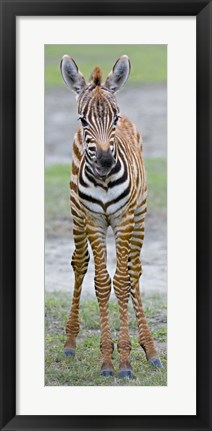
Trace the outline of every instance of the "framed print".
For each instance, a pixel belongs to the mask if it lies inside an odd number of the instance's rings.
[[[210,293],[211,211],[210,199],[211,191],[211,28],[212,8],[211,1],[130,2],[50,1],[0,1],[2,34],[1,55],[1,125],[1,337],[1,430],[44,429],[181,429],[210,430],[212,425],[209,406],[211,395],[211,297]],[[143,267],[140,297],[139,283]],[[72,217],[69,213],[69,192]]]

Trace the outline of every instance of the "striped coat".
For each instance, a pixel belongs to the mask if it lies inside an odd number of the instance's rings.
[[[108,316],[108,305],[111,289],[111,281],[106,262],[106,236],[108,225],[112,227],[116,243],[116,269],[113,281],[114,290],[119,304],[120,320],[120,332],[118,344],[118,349],[120,356],[119,377],[132,377],[132,369],[129,358],[131,347],[128,325],[128,300],[131,295],[138,323],[139,341],[145,352],[148,361],[155,366],[161,366],[145,316],[141,300],[139,285],[139,279],[142,272],[140,253],[144,237],[144,221],[147,208],[147,194],[146,179],[142,155],[142,147],[140,134],[134,125],[127,117],[120,113],[115,94],[125,83],[130,73],[130,63],[127,56],[122,56],[115,64],[105,83],[102,83],[102,75],[99,67],[95,67],[88,85],[73,59],[66,55],[61,61],[61,70],[64,81],[77,95],[78,112],[81,125],[74,138],[72,164],[72,175],[70,184],[71,196],[71,208],[73,219],[73,232],[75,244],[75,249],[72,259],[72,264],[75,274],[75,284],[71,310],[66,327],[67,339],[65,345],[65,355],[74,355],[76,347],[76,338],[79,332],[79,305],[83,279],[88,267],[89,258],[88,241],[91,245],[94,257],[95,267],[95,289],[100,311],[101,333],[100,347],[102,354],[101,376],[113,375],[112,353],[114,346],[110,331]]]

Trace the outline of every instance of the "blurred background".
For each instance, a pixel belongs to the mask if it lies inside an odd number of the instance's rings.
[[[166,360],[166,305],[167,283],[167,49],[166,45],[45,45],[45,270],[46,334],[46,385],[62,385],[119,384],[119,382],[99,380],[99,374],[89,376],[90,368],[80,377],[75,365],[71,366],[63,356],[62,347],[64,340],[64,328],[70,306],[74,282],[74,276],[70,263],[74,248],[69,203],[69,182],[71,171],[72,142],[76,130],[79,125],[75,95],[66,86],[60,74],[60,61],[63,55],[67,54],[73,57],[87,81],[94,67],[100,65],[105,80],[116,61],[122,54],[127,54],[131,62],[131,73],[127,83],[117,96],[120,111],[124,113],[135,123],[143,137],[143,155],[147,173],[148,195],[148,214],[146,218],[144,247],[141,254],[143,269],[140,286],[148,319],[164,363]],[[94,285],[94,266],[92,258],[83,285],[81,318],[82,322],[81,339],[79,346],[82,350],[79,359],[83,361],[84,348],[92,350],[97,362],[99,357],[99,325],[98,306],[95,298]],[[141,372],[139,360],[134,363],[134,368],[138,366],[138,379],[127,383],[134,385],[166,385],[166,370],[161,371],[159,382],[157,373],[150,373],[150,380],[146,382],[145,361]],[[112,277],[115,270],[115,247],[112,233],[109,228],[107,245],[108,249],[108,268]],[[116,302],[112,301],[110,305],[111,323],[115,337],[118,332],[119,322]],[[136,339],[136,322],[130,305],[130,328]],[[145,360],[138,345],[137,350],[140,360]],[[98,367],[94,367],[94,373],[98,371]],[[85,371],[87,362],[85,355]]]

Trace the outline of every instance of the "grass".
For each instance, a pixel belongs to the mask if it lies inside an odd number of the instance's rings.
[[[146,315],[164,367],[163,369],[155,369],[147,364],[144,353],[138,343],[136,321],[131,303],[129,305],[129,323],[132,346],[131,357],[131,362],[134,372],[134,376],[132,380],[126,379],[118,379],[117,375],[109,378],[102,378],[99,373],[101,364],[101,356],[99,347],[100,339],[100,329],[98,305],[96,300],[91,300],[87,299],[82,301],[80,312],[81,328],[80,333],[77,339],[77,352],[75,358],[67,358],[63,353],[63,346],[65,339],[65,332],[64,330],[70,306],[70,295],[63,292],[56,292],[54,293],[46,293],[45,304],[45,323],[46,327],[45,334],[45,360],[46,364],[45,375],[45,384],[51,386],[89,386],[93,385],[102,386],[108,385],[113,386],[165,386],[167,382],[166,359],[166,298],[160,295],[155,294],[150,296],[144,296],[143,299]],[[109,306],[109,312],[112,336],[115,343],[117,343],[119,326],[118,311],[118,307],[116,301],[111,300]],[[116,347],[112,358],[116,372],[118,369],[118,364],[119,360]]]
[[[151,214],[152,211],[157,211],[161,209],[166,208],[167,204],[167,160],[162,158],[156,158],[152,159],[145,159],[145,166],[147,175],[148,197],[148,210]]]
[[[70,220],[69,201],[69,189],[70,169],[69,165],[63,164],[65,165],[54,165],[46,167],[45,172],[45,210],[46,234],[48,234],[48,229],[52,229],[52,224],[57,231],[58,224],[63,221],[65,226],[65,220]],[[148,211],[151,215],[151,212],[160,211],[166,208],[166,176],[167,172],[166,165],[166,159],[149,159],[145,160],[145,164],[147,173],[148,187]]]
[[[46,88],[50,88],[54,86],[65,86],[60,73],[60,62],[63,55],[68,54],[74,58],[87,81],[88,80],[93,69],[97,64],[101,67],[104,77],[106,78],[118,57],[123,54],[127,54],[130,58],[132,67],[129,80],[129,84],[151,83],[160,82],[166,82],[167,76],[167,49],[166,45],[45,45],[45,84]]]

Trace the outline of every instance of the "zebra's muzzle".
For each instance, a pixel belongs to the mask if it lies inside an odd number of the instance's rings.
[[[94,168],[95,172],[98,176],[103,178],[107,177],[110,172],[114,166],[116,162],[110,149],[110,148],[107,150],[103,150],[99,148],[98,147],[96,154],[96,158],[94,162]]]

